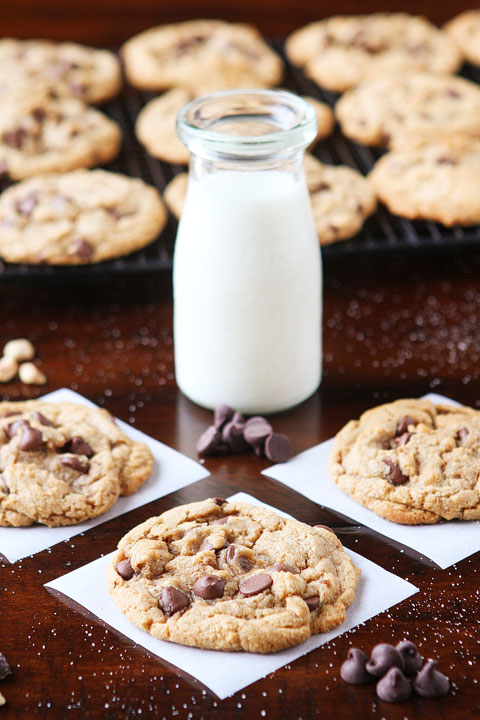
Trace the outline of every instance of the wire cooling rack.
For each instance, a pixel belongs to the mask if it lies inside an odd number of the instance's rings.
[[[480,226],[447,228],[431,221],[411,221],[391,214],[381,205],[375,214],[367,220],[361,232],[352,239],[323,247],[323,256],[353,256],[358,254],[400,251],[419,251],[446,250],[480,246]],[[171,269],[177,222],[171,217],[159,238],[147,247],[128,256],[85,266],[63,267],[6,263],[0,266],[0,281],[39,278],[61,281],[87,277],[91,280],[118,273],[141,273]],[[155,186],[162,192],[166,185],[177,173],[186,170],[183,166],[166,163],[151,157],[135,138],[134,129],[135,121],[141,108],[153,96],[127,87],[118,97],[103,106],[102,110],[119,124],[123,131],[124,139],[120,154],[108,169],[139,178]],[[347,139],[336,129],[331,136],[317,143],[313,153],[322,161],[333,164],[345,164],[365,174],[371,169],[381,153]],[[287,68],[284,86],[300,94],[314,97],[333,106],[338,96],[334,93],[322,90],[284,58]],[[462,74],[470,80],[480,83],[480,69],[467,65]],[[284,56],[282,41],[274,43],[276,51]]]

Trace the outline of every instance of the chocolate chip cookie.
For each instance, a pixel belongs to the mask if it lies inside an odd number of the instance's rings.
[[[393,213],[412,219],[424,219],[436,221],[448,226],[457,225],[474,225],[480,223],[480,200],[478,190],[478,182],[480,175],[480,139],[459,136],[424,144],[414,148],[403,147],[385,154],[376,164],[368,177],[379,198]]]
[[[360,573],[346,554],[340,542],[332,532],[321,527],[313,528],[298,521],[282,518],[270,510],[243,503],[214,498],[174,508],[132,529],[120,542],[118,550],[107,570],[108,587],[122,613],[134,624],[162,640],[209,649],[269,653],[301,643],[314,634],[325,632],[342,623],[352,602]]]
[[[453,135],[463,135],[480,136],[480,86],[463,78],[443,74],[407,72],[369,78],[344,94],[335,106],[335,113],[344,134],[358,142],[368,145],[385,145],[390,148],[417,144]]]
[[[406,399],[379,406],[367,411],[357,420],[352,420],[336,435],[329,461],[329,473],[338,486],[353,499],[388,520],[406,525],[431,524],[444,520],[460,519],[467,520],[480,519],[480,412],[464,406],[436,405],[424,400]]]
[[[22,74],[26,80],[34,84],[42,83],[47,85],[49,91],[57,97],[77,98],[87,103],[100,103],[112,98],[119,92],[122,82],[120,65],[114,54],[105,50],[100,50],[71,42],[58,43],[48,40],[20,40],[12,38],[0,39],[0,96],[2,96],[2,77],[6,77],[13,72]]]
[[[108,162],[117,155],[121,139],[121,132],[117,124],[98,111],[75,99],[53,99],[46,92],[44,86],[40,85],[27,94],[8,96],[2,104],[0,116],[0,173],[9,175],[11,179],[18,180],[48,172],[64,172],[80,167],[90,167]]]
[[[45,263],[58,265],[90,263],[124,255],[144,246],[156,238],[165,225],[167,213],[157,190],[140,180],[98,169],[94,170],[76,170],[69,173],[31,178],[8,188],[0,197],[0,257],[9,262]]]
[[[302,66],[307,74],[320,85],[331,90],[342,92],[356,85],[371,73],[376,75],[408,70],[453,73],[460,67],[462,61],[460,53],[450,37],[423,18],[403,13],[376,13],[363,16],[336,16],[310,24],[296,31],[287,39],[286,52],[290,60],[296,65]]]
[[[154,27],[135,36],[126,42],[121,49],[128,81],[139,89],[160,90],[180,86],[189,88],[197,94],[231,88],[260,88],[278,85],[283,75],[283,64],[279,56],[265,43],[257,30],[249,25],[229,23],[217,20],[195,20],[185,22]]]
[[[453,40],[466,60],[475,65],[480,65],[480,9],[473,9],[464,11],[444,25],[444,29]]]
[[[119,430],[110,414],[104,410],[67,403],[52,403],[35,401],[0,403],[0,525],[20,527],[40,523],[51,527],[75,524],[97,516],[107,511],[121,495],[128,495],[138,490],[151,474],[153,463],[152,455],[146,445],[134,442]]]
[[[304,164],[307,184],[310,195],[315,224],[321,246],[352,237],[359,232],[365,221],[376,209],[376,195],[368,181],[357,171],[345,166],[333,166],[324,164],[307,152]],[[179,219],[184,205],[188,180],[188,173],[179,173],[165,188],[164,199],[172,213]]]

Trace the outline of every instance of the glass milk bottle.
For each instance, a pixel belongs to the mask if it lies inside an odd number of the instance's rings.
[[[321,254],[303,168],[304,151],[317,134],[314,109],[302,99],[286,91],[226,91],[194,100],[179,111],[176,131],[191,153],[188,187],[174,252],[174,341],[176,382],[184,394],[194,402],[209,409],[223,402],[242,412],[254,414],[279,411],[298,404],[316,391],[321,379]]]

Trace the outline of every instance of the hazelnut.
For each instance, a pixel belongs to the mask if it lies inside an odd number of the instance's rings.
[[[18,372],[21,382],[26,384],[33,385],[43,385],[47,383],[47,379],[43,372],[33,363],[29,362],[21,364]]]
[[[11,340],[5,344],[3,351],[4,357],[9,357],[18,362],[30,360],[35,356],[35,349],[32,343],[28,340],[24,338]]]
[[[17,361],[10,357],[2,357],[0,360],[0,382],[5,383],[10,381],[14,378],[17,373],[18,369],[18,365]]]

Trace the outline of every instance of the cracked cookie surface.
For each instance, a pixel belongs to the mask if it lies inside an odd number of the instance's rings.
[[[153,466],[153,458],[146,445],[134,442],[120,431],[107,411],[68,403],[51,403],[33,400],[22,402],[4,402],[0,404],[0,526],[28,526],[38,522],[52,527],[75,524],[104,513],[115,503],[119,496],[132,494],[148,479]]]
[[[424,400],[406,399],[376,407],[367,411],[357,420],[352,420],[336,435],[329,461],[329,473],[338,486],[353,499],[386,519],[403,524],[431,524],[444,520],[460,519],[467,520],[480,519],[480,411],[462,406],[436,405]]]
[[[0,196],[0,256],[8,262],[19,262],[57,264],[85,264],[125,255],[146,245],[157,237],[165,225],[167,213],[157,190],[140,180],[102,170],[76,170],[69,173],[31,178],[9,188]]]
[[[450,37],[423,18],[403,13],[385,13],[352,16],[336,16],[312,23],[296,31],[287,39],[286,52],[292,63],[303,67],[306,73],[321,86],[338,92],[342,92],[356,85],[370,74],[390,73],[402,70],[412,70],[453,73],[462,65],[460,53]]]
[[[342,623],[353,600],[360,572],[353,564],[334,533],[322,527],[313,528],[295,520],[282,518],[270,510],[241,503],[215,498],[177,507],[147,521],[133,529],[121,540],[112,562],[106,570],[109,590],[121,611],[134,624],[158,638],[190,646],[228,651],[273,652],[303,642],[313,634],[324,632]]]
[[[279,56],[266,44],[258,31],[250,25],[213,20],[195,20],[168,25],[154,27],[133,37],[122,46],[121,53],[124,59],[127,78],[131,84],[141,89],[158,90],[179,86],[189,88],[199,95],[208,92],[232,88],[259,88],[278,85],[283,75],[283,63]]]

